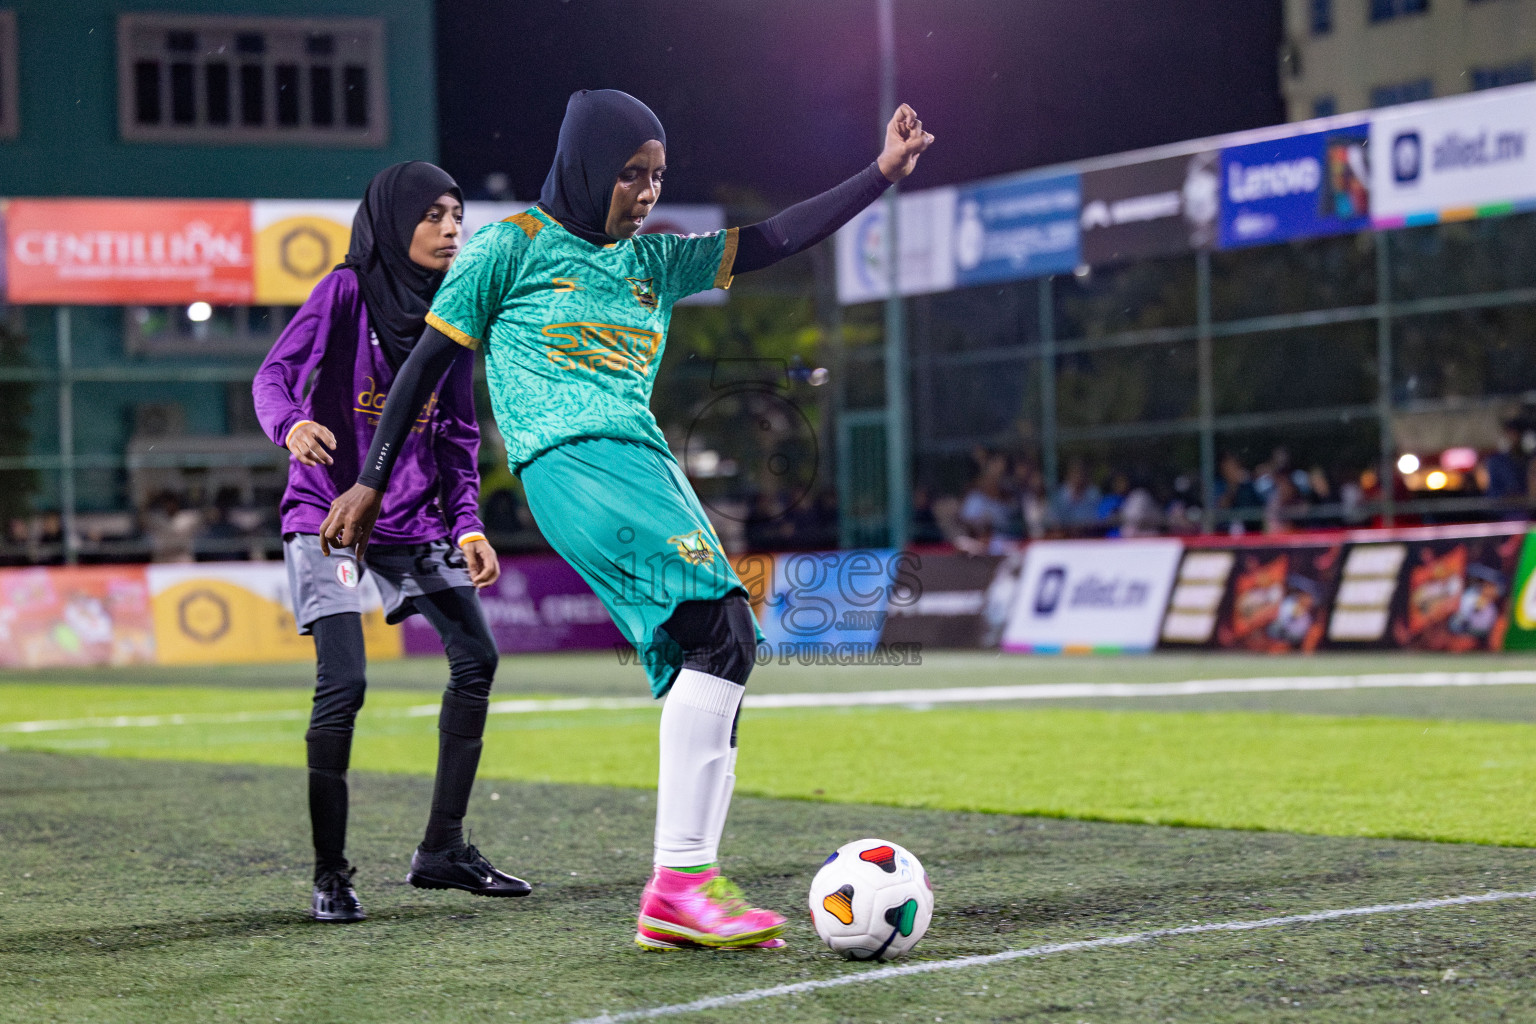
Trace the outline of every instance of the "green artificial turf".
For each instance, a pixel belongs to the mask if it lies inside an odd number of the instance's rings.
[[[1240,712],[1114,711],[1054,708],[890,708],[759,710],[742,720],[738,791],[757,795],[1141,822],[1536,846],[1536,724]],[[0,735],[0,745],[145,758],[301,766],[305,691],[226,689],[45,688],[14,685],[3,688],[6,720],[168,713],[211,715],[250,712],[255,720],[121,728],[99,727]],[[641,788],[654,787],[657,708],[653,706],[631,710],[492,715],[481,770],[486,777]],[[386,690],[372,696],[361,720],[352,762],[357,769],[428,774],[436,764],[435,720],[416,693]],[[262,718],[287,709],[287,719]]]
[[[645,954],[630,945],[635,905],[649,865],[653,794],[618,788],[482,781],[470,809],[475,841],[499,863],[536,883],[529,899],[496,901],[411,889],[401,880],[431,795],[424,776],[362,773],[355,778],[350,852],[370,921],[342,928],[306,920],[309,858],[302,770],[0,752],[0,1021],[176,1024],[218,1021],[336,1024],[563,1022],[789,983],[869,974],[870,967],[839,961],[818,944],[803,913],[808,885],[827,850],[866,834],[899,841],[922,856],[936,887],[936,916],[914,959],[933,961],[1194,923],[1233,921],[1536,886],[1536,850],[1159,827],[738,797],[727,832],[723,861],[754,900],[789,913],[788,948],[777,952]],[[1211,933],[842,987],[672,1018],[682,1023],[995,1022],[1138,1024],[1148,1021],[1529,1021],[1535,978],[1536,901],[1513,901],[1237,933]]]

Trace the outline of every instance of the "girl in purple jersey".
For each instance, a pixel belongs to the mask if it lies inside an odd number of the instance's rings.
[[[347,772],[354,724],[366,687],[361,593],[362,567],[349,550],[322,551],[317,533],[334,497],[354,482],[373,438],[384,396],[422,331],[425,313],[459,247],[463,197],[450,175],[428,162],[394,164],[373,178],[356,215],[346,261],[320,281],[268,354],[252,385],[256,412],[270,438],[291,452],[289,479],[281,504],[284,550],[297,626],[316,640],[317,682],[307,742],[310,810],[316,858],[311,914],[321,922],[364,920],[344,851],[348,808]],[[367,569],[377,583],[390,623],[420,612],[439,633],[449,657],[450,679],[439,717],[439,761],[428,825],[406,879],[421,888],[459,888],[484,896],[521,896],[530,891],[525,882],[498,871],[463,838],[462,824],[478,763],[497,651],[475,591],[499,576],[498,561],[478,519],[478,429],[472,390],[473,356],[467,352],[438,374],[399,446],[399,468],[385,497]]]

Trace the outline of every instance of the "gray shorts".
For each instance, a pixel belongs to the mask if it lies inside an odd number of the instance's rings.
[[[350,548],[333,548],[329,557],[322,553],[318,535],[290,534],[284,538],[284,557],[299,635],[310,635],[312,623],[325,616],[365,611],[364,573],[376,584],[388,623],[398,623],[416,612],[409,599],[458,587],[473,587],[463,553],[447,539],[412,545],[375,544],[368,546],[365,567],[361,570]]]

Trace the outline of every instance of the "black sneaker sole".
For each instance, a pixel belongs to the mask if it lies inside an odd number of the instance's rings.
[[[324,924],[348,924],[361,922],[367,920],[367,914],[360,912],[355,915],[321,915],[311,912],[310,916],[313,921]]]
[[[420,889],[439,890],[454,889],[485,897],[506,898],[522,897],[528,895],[531,890],[512,890],[504,888],[477,886],[425,876],[415,872],[409,872],[406,877],[407,884]]]

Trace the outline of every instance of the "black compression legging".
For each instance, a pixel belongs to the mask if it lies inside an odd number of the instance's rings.
[[[491,686],[498,663],[496,646],[473,588],[459,587],[411,599],[414,609],[425,617],[443,640],[451,672],[439,719],[439,756],[431,813],[423,846],[429,849],[447,848],[462,841],[461,825],[478,765]],[[317,875],[346,867],[344,852],[349,799],[346,779],[355,718],[365,699],[366,664],[361,617],[354,612],[320,618],[312,626],[317,652],[317,681],[308,740],[309,796]]]
[[[415,609],[426,618],[441,637],[448,657],[451,675],[446,692],[469,702],[487,702],[498,661],[497,648],[474,590],[465,586],[410,599]],[[360,615],[346,613],[320,618],[311,627],[315,637],[317,658],[317,679],[310,731],[349,732],[364,701],[366,664]]]

